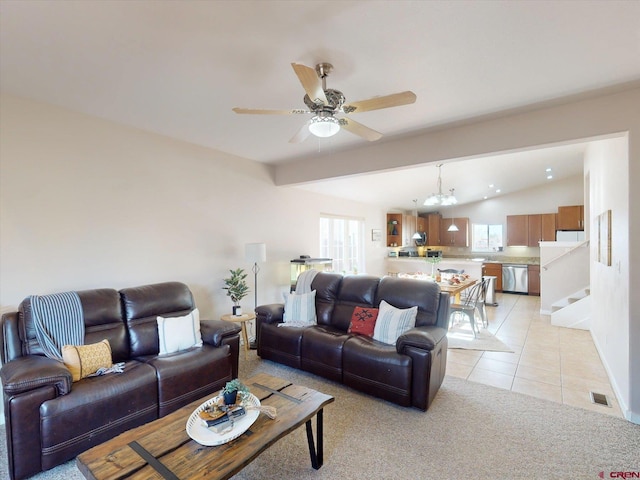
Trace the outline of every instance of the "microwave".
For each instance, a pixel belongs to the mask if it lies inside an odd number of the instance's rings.
[[[442,251],[440,250],[427,250],[426,255],[428,257],[442,257]]]

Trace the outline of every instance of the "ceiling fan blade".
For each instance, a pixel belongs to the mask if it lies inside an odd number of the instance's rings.
[[[307,139],[310,134],[309,127],[308,129],[309,122],[306,122],[298,131],[289,141],[289,143],[300,143]]]
[[[417,97],[413,92],[408,91],[398,93],[379,97],[375,97],[367,100],[352,102],[343,106],[342,110],[346,113],[356,113],[410,104],[414,103]]]
[[[369,141],[375,141],[381,138],[382,134],[353,120],[349,118],[341,118],[339,121],[342,128]]]
[[[235,113],[240,114],[258,114],[277,115],[300,114],[304,114],[311,113],[310,111],[301,109],[282,110],[260,109],[252,109],[236,107],[232,109]]]
[[[328,103],[326,96],[322,87],[322,81],[318,76],[315,69],[309,67],[301,64],[292,63],[291,64],[303,87],[311,100],[316,103],[321,103],[326,106]]]

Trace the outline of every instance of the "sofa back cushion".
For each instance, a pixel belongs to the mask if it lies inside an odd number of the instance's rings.
[[[343,278],[342,274],[320,272],[314,278],[311,285],[311,289],[316,291],[316,296],[315,298],[317,323],[321,325],[330,325],[340,285]]]
[[[81,302],[85,326],[85,333],[84,344],[90,344],[97,343],[104,339],[108,340],[111,347],[114,362],[126,361],[129,357],[129,346],[126,328],[123,322],[120,298],[117,291],[113,289],[94,289],[77,292]],[[19,323],[21,330],[20,335],[23,345],[23,353],[28,354],[34,354],[45,355],[36,338],[30,298],[26,298],[19,306]]]
[[[187,285],[179,282],[167,282],[157,284],[121,289],[120,294],[125,320],[128,328],[132,358],[148,355],[157,355],[159,351],[159,344],[157,316],[172,317],[183,316],[192,311],[195,307],[193,296]]]
[[[316,302],[317,324],[331,325],[345,332],[348,330],[355,306],[368,307],[373,307],[379,278],[374,276],[366,275],[350,275],[344,276],[339,274],[320,272],[313,280],[312,287],[316,292]]]
[[[380,302],[383,300],[397,308],[404,309],[415,306],[419,307],[416,319],[416,326],[432,326],[437,325],[439,305],[441,297],[439,286],[434,282],[412,279],[386,276],[381,279],[378,287],[375,305],[379,306]]]

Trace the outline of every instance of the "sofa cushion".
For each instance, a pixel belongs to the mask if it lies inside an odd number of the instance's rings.
[[[159,343],[157,323],[157,316],[170,317],[183,316],[191,312],[195,307],[193,296],[187,285],[179,282],[167,282],[162,283],[124,289],[120,290],[124,312],[129,331],[131,350],[131,357],[159,354]]]
[[[106,288],[81,291],[77,292],[82,306],[85,328],[84,344],[91,344],[99,342],[104,339],[108,340],[111,347],[113,360],[115,362],[127,361],[130,357],[126,328],[122,320],[122,312],[119,293],[115,290]],[[23,320],[24,335],[22,337],[23,347],[22,351],[28,354],[44,354],[36,338],[31,307],[31,302],[28,297],[20,305],[19,310]]]
[[[159,354],[164,355],[202,345],[202,338],[200,328],[199,310],[197,308],[185,316],[173,317],[166,317],[158,316],[157,320],[159,344]]]
[[[407,355],[398,354],[395,347],[377,341],[371,338],[355,334],[348,339],[343,348],[343,383],[348,386],[364,392],[404,406],[411,406],[411,398],[414,367],[411,357]]]
[[[447,295],[441,296],[440,286],[437,283],[414,279],[387,276],[382,278],[378,287],[376,305],[379,305],[382,300],[398,308],[404,309],[417,306],[418,310],[416,318],[416,326],[433,326],[437,324],[438,320],[439,307],[441,300],[448,299]],[[448,315],[444,315],[443,318],[448,318]]]
[[[372,308],[356,306],[352,315],[348,331],[348,333],[356,333],[368,336],[373,337],[375,325],[379,310],[378,308]]]
[[[207,396],[213,397],[227,382],[233,378],[232,373],[231,350],[229,345],[214,347],[207,344],[198,347],[194,347],[188,350],[161,356],[154,356],[139,359],[151,365],[155,368],[158,381],[158,415],[162,417],[190,403]]]
[[[375,325],[373,338],[386,344],[395,345],[397,339],[402,334],[415,326],[416,317],[418,308],[417,306],[406,309],[400,309],[393,306],[383,300],[380,305],[378,318]]]
[[[379,277],[368,275],[347,275],[342,280],[330,320],[327,324],[337,328],[346,333],[349,327],[354,307],[356,306],[371,307],[375,307],[375,299],[379,281]]]
[[[71,345],[64,345],[61,350],[64,364],[71,371],[73,383],[79,380],[95,373],[101,368],[110,368],[112,365],[112,357],[110,343],[105,339],[100,342],[88,345],[81,345],[77,346]]]
[[[294,324],[304,326],[316,324],[317,321],[315,301],[316,295],[316,291],[314,290],[308,293],[299,294],[291,293],[287,295],[285,299],[284,314],[283,319],[285,324]]]
[[[70,393],[44,402],[39,407],[40,418],[31,419],[36,425],[39,421],[41,430],[42,468],[48,469],[73,458],[84,451],[130,429],[158,418],[158,396],[156,372],[151,366],[134,361],[126,363],[123,373],[85,378],[74,384]]]
[[[343,331],[331,326],[318,325],[304,329],[301,346],[301,361],[302,369],[335,381],[342,382],[342,377],[343,355],[342,350],[344,344],[350,336]]]

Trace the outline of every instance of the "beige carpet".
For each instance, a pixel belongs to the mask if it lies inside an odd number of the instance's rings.
[[[494,336],[491,332],[483,328],[474,336],[469,324],[460,323],[454,326],[450,329],[447,335],[448,341],[448,348],[453,349],[463,349],[502,352],[513,352],[513,349]]]
[[[298,429],[272,446],[233,478],[237,480],[370,479],[479,479],[597,479],[601,471],[606,479],[610,472],[638,471],[640,467],[640,426],[603,414],[571,407],[447,376],[429,412],[399,407],[303,372],[259,359],[252,350],[247,361],[240,355],[241,378],[245,378],[259,371],[283,377],[333,395],[337,400],[325,408],[325,464],[319,471],[311,469],[304,427]],[[72,461],[36,476],[33,480],[78,480],[83,478]],[[4,432],[0,431],[0,454],[6,458]],[[6,460],[0,461],[0,478],[7,479]]]

